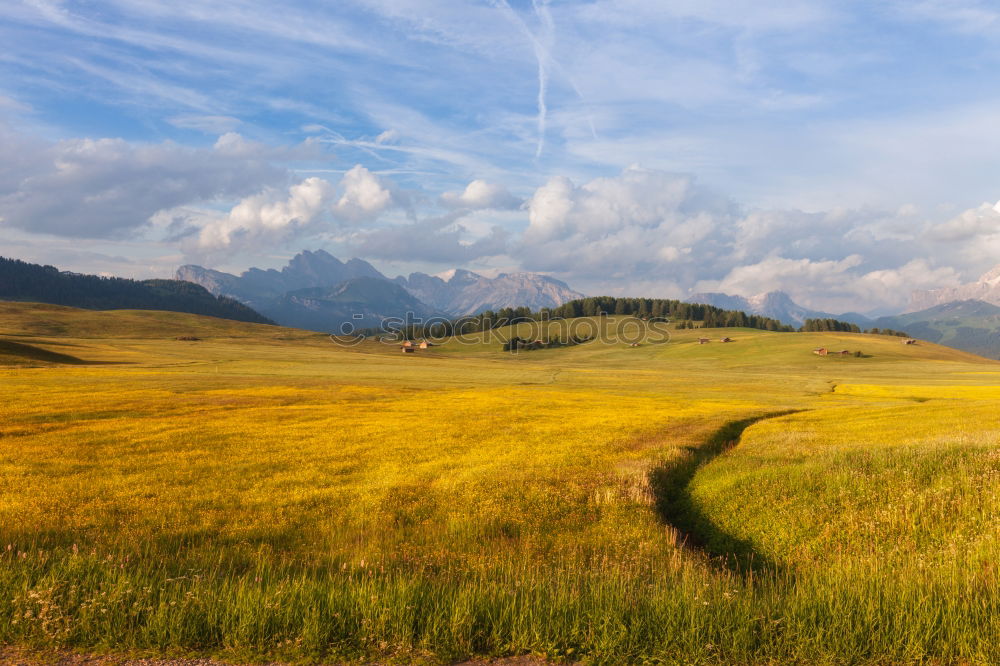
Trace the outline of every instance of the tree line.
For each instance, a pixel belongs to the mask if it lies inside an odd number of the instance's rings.
[[[806,319],[799,330],[803,332],[846,332],[861,333],[860,327],[855,324],[841,321],[830,318],[824,318],[822,319]]]
[[[135,309],[175,311],[255,323],[275,324],[271,320],[261,315],[251,308],[233,299],[215,296],[199,285],[184,281],[155,279],[139,281],[129,279],[62,272],[55,267],[28,263],[19,260],[0,257],[0,300],[36,302],[98,310],[109,309]]]
[[[450,320],[442,319],[426,323],[401,322],[388,324],[388,328],[403,339],[441,338],[480,332],[524,322],[543,321],[612,315],[631,316],[652,322],[681,321],[686,328],[695,328],[693,321],[700,321],[702,327],[711,328],[739,327],[790,333],[796,329],[770,317],[733,310],[728,310],[705,304],[686,303],[680,300],[606,297],[589,297],[572,301],[554,308],[544,308],[534,311],[527,307],[487,310],[478,314]],[[365,336],[377,336],[390,331],[383,329],[360,329],[357,334]]]
[[[689,303],[673,299],[622,298],[616,297],[588,297],[571,301],[554,308],[544,308],[534,311],[527,307],[487,310],[478,314],[450,320],[442,319],[427,323],[403,323],[389,328],[404,339],[442,338],[475,333],[520,323],[612,315],[631,316],[651,322],[674,322],[676,329],[713,328],[750,328],[778,332],[846,332],[909,337],[907,333],[887,328],[861,329],[858,325],[830,318],[807,318],[798,329],[766,316],[746,313],[738,310],[728,310],[705,304]],[[357,332],[364,336],[376,336],[389,332],[384,329],[366,329]]]
[[[852,323],[851,323],[828,318],[824,319],[806,319],[799,330],[803,332],[846,332],[859,333],[863,332],[867,334],[880,335],[887,335],[901,337],[910,337],[907,333],[888,328],[873,328],[862,331],[860,327]]]

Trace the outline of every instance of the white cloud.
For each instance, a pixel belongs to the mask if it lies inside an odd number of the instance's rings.
[[[376,144],[387,144],[396,142],[400,138],[400,133],[394,129],[390,129],[382,132],[376,136],[375,141]]]
[[[529,224],[521,239],[518,252],[530,270],[571,271],[601,275],[630,275],[642,279],[649,278],[649,272],[669,265],[673,271],[691,272],[694,266],[686,248],[698,247],[702,252],[697,260],[710,267],[720,253],[714,240],[720,226],[732,224],[734,210],[729,202],[696,186],[690,177],[631,167],[617,177],[596,179],[578,187],[564,177],[554,178],[537,190],[528,202]],[[675,273],[673,280],[684,279]]]
[[[855,286],[855,292],[858,299],[863,299],[869,302],[899,304],[903,295],[909,296],[910,292],[916,290],[925,290],[958,285],[962,282],[959,273],[953,268],[946,266],[933,266],[927,259],[917,258],[897,268],[872,271],[861,276]]]
[[[4,224],[34,232],[85,238],[96,238],[128,235],[145,226],[155,213],[178,206],[244,196],[286,179],[286,171],[271,164],[273,156],[266,147],[243,140],[237,135],[229,135],[211,148],[187,148],[168,142],[157,144],[133,144],[121,139],[74,139],[51,143],[22,136],[0,136],[0,216]]]
[[[640,295],[639,286],[659,285],[674,292],[657,294],[684,297],[688,292],[720,291],[747,296],[780,289],[805,305],[830,311],[858,310],[905,305],[911,291],[957,283],[965,273],[976,275],[1000,261],[1000,214],[992,204],[969,210],[937,228],[929,223],[910,205],[889,212],[877,209],[836,209],[811,213],[795,210],[745,210],[687,177],[632,167],[615,177],[595,179],[578,187],[566,178],[556,177],[537,189],[528,202],[529,225],[511,252],[530,270],[552,271],[576,286],[587,289]]]
[[[359,222],[373,219],[396,202],[394,194],[379,177],[361,165],[356,165],[345,174],[341,182],[342,194],[334,206],[334,212],[340,218],[354,222]]]
[[[282,241],[312,224],[328,205],[334,194],[334,187],[327,181],[314,176],[290,187],[286,197],[280,198],[277,191],[270,190],[244,199],[225,216],[201,220],[202,224],[197,236],[186,241],[186,249],[192,253],[201,253],[238,248],[258,244],[262,241]],[[188,219],[189,223],[198,224],[198,219]]]
[[[190,256],[224,256],[233,252],[257,249],[280,244],[308,233],[318,233],[346,225],[372,221],[389,208],[400,205],[403,195],[395,193],[376,175],[359,165],[346,172],[337,184],[319,177],[310,177],[286,189],[267,188],[241,200],[226,214],[180,208],[160,212],[153,220],[181,243]],[[242,142],[232,137],[224,137],[226,149],[241,153],[244,149]]]
[[[1000,204],[983,203],[979,207],[967,210],[940,225],[933,227],[928,235],[932,239],[951,242],[962,241],[984,236],[992,236],[1000,233]]]
[[[462,192],[453,191],[445,192],[441,197],[441,203],[450,208],[462,208],[474,210],[489,209],[513,209],[521,205],[521,201],[516,198],[503,186],[478,179],[470,182]]]
[[[749,295],[778,290],[787,291],[794,299],[805,300],[821,299],[831,296],[842,297],[854,280],[853,271],[863,264],[863,258],[857,253],[838,260],[814,260],[806,258],[791,259],[781,256],[768,257],[756,263],[736,266],[721,280],[715,283],[702,283],[697,286],[697,291],[708,290],[734,294]]]

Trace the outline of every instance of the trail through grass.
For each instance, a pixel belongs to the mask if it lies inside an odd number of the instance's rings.
[[[676,456],[669,462],[656,467],[650,471],[649,478],[656,509],[665,523],[676,530],[675,540],[680,546],[701,549],[711,557],[736,573],[775,576],[781,573],[779,565],[769,557],[755,550],[752,542],[735,536],[721,529],[693,498],[690,486],[699,469],[738,444],[744,431],[756,422],[792,413],[787,411],[767,414],[727,422],[710,435],[700,445],[685,447],[684,452]]]

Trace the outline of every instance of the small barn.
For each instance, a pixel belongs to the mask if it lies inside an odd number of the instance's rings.
[[[820,347],[822,348],[817,348],[813,350],[813,353],[820,356],[827,356],[829,352],[827,348]]]
[[[419,347],[421,349],[427,349],[433,346],[435,346],[434,344],[428,341],[424,340],[424,341],[420,342]]]
[[[707,338],[699,338],[699,344],[707,344],[711,341]]]
[[[404,348],[411,348],[414,346],[412,341],[408,340],[407,340],[403,342],[401,346]]]
[[[721,339],[720,342],[727,343],[731,342],[734,340],[733,339],[729,337],[725,337]]]
[[[842,356],[848,356],[852,353],[848,350],[841,350],[836,353]]]
[[[910,338],[906,338],[902,340],[902,344],[905,345],[914,345],[918,342],[914,339]]]
[[[416,348],[411,345],[407,346],[405,344],[401,346],[401,349],[403,353],[414,353],[416,352]]]

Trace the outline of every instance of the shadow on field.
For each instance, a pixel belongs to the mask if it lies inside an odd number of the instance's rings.
[[[34,345],[8,340],[0,340],[0,354],[24,361],[32,361],[68,365],[118,365],[123,363],[111,361],[88,361],[71,355],[50,351]],[[49,344],[59,344],[57,343],[45,343]]]
[[[743,432],[753,424],[763,420],[795,413],[802,410],[787,410],[729,422],[718,429],[698,447],[687,447],[686,454],[650,471],[649,480],[654,496],[654,506],[663,521],[677,530],[677,540],[680,545],[703,552],[715,562],[734,572],[746,577],[782,573],[784,567],[755,550],[752,543],[726,532],[713,522],[692,498],[690,484],[699,469],[738,444]]]

